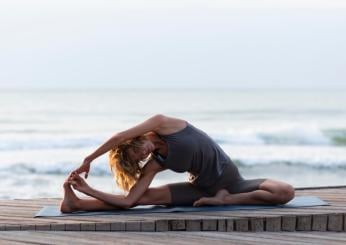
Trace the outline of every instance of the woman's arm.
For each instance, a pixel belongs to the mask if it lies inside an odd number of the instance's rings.
[[[74,175],[70,182],[74,188],[82,192],[87,195],[103,201],[111,205],[118,207],[127,209],[133,206],[142,196],[148,188],[153,179],[156,174],[165,169],[162,167],[152,159],[145,166],[143,170],[143,174],[141,177],[131,189],[127,196],[123,196],[119,197],[119,195],[115,195],[99,191],[87,185],[87,183],[78,175]]]
[[[101,155],[116,147],[121,143],[127,140],[144,134],[148,132],[157,130],[161,126],[166,122],[166,116],[158,114],[127,130],[118,133],[113,136],[104,143],[91,154],[84,159],[83,163],[80,167],[73,171],[78,174],[85,172],[85,178],[87,178],[90,167],[90,163],[95,159]]]
[[[153,131],[159,127],[161,126],[165,119],[165,116],[161,115],[162,114],[158,114],[137,125],[127,130],[118,133],[109,139],[91,154],[87,157],[90,161],[91,161],[103,154],[114,148],[121,143],[129,139],[131,139],[138,136],[143,135],[148,132]]]
[[[126,209],[130,208],[138,201],[148,188],[153,179],[155,175],[155,173],[151,173],[142,176],[131,189],[128,195],[123,197],[118,198],[120,197],[117,195],[115,195],[96,190],[96,189],[91,188],[86,192],[84,193],[90,196],[103,201],[111,205],[122,208]]]

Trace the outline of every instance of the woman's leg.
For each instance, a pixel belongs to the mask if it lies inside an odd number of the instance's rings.
[[[241,204],[283,204],[289,201],[294,198],[294,188],[290,185],[286,183],[270,179],[266,179],[265,181],[260,184],[257,190],[242,193],[230,194],[226,189],[222,189],[218,191],[214,197],[204,197],[195,202],[193,206],[212,205],[218,205]]]
[[[94,198],[82,199],[76,196],[70,185],[66,181],[63,186],[64,188],[64,198],[60,204],[60,210],[64,213],[68,213],[78,211],[87,211],[108,210],[121,209],[121,208],[114,206],[108,204],[100,200]],[[148,189],[134,206],[139,205],[150,205],[167,204],[171,204],[171,198],[169,186],[165,185],[164,186],[152,188],[148,188]],[[117,195],[120,197],[124,197],[124,195]]]

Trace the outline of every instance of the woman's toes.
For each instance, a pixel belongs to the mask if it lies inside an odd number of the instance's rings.
[[[201,205],[201,199],[200,199],[196,201],[195,201],[193,205],[195,207],[197,207]]]
[[[195,207],[199,207],[200,205],[201,204],[197,201],[192,205]]]
[[[70,184],[69,183],[68,181],[65,181],[63,185],[64,188],[68,188]]]

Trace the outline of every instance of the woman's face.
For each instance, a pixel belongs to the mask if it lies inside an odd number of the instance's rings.
[[[139,147],[131,147],[128,149],[128,153],[130,158],[133,162],[139,162],[147,158],[151,152],[153,152],[155,148],[153,143],[150,140],[146,139],[142,141]]]

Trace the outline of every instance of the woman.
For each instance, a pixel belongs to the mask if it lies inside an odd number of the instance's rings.
[[[249,204],[285,204],[294,197],[294,190],[291,185],[270,179],[258,179],[246,180],[241,177],[237,168],[226,153],[205,133],[192,125],[187,121],[162,115],[155,115],[142,123],[129,129],[116,134],[85,159],[82,165],[70,174],[64,184],[65,197],[61,204],[61,212],[85,211],[119,209],[126,209],[138,205],[191,205],[195,206],[208,205]],[[86,179],[89,172],[91,163],[94,159],[110,150],[109,156],[110,166],[119,187],[128,192],[128,195],[117,195],[105,193],[90,187],[79,174],[84,173]],[[170,169],[176,172],[190,172],[190,178],[188,182],[168,184],[158,187],[148,188],[157,172]],[[74,193],[71,187],[91,197],[91,199],[80,199]],[[141,167],[144,161],[145,165]]]

